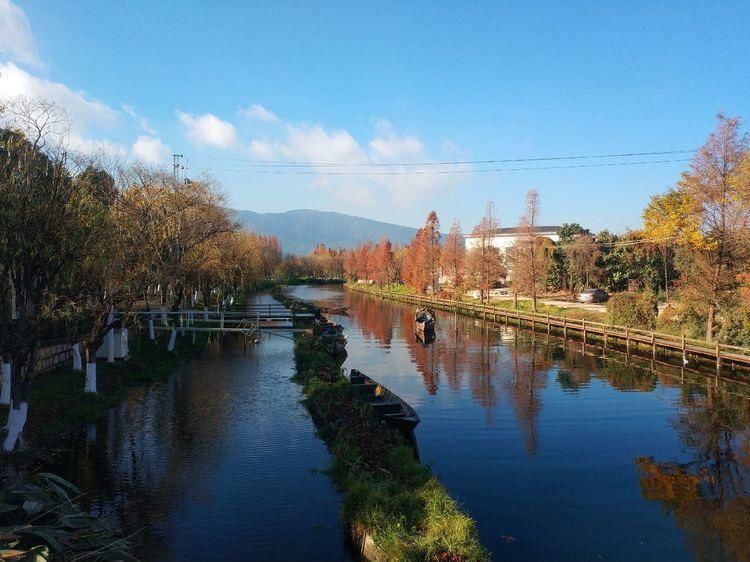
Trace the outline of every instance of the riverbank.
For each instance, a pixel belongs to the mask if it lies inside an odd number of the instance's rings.
[[[374,561],[389,560],[416,561],[485,561],[490,557],[479,541],[474,521],[463,512],[432,473],[430,468],[419,463],[412,449],[400,434],[384,427],[341,375],[339,365],[317,344],[311,335],[298,335],[295,344],[296,381],[303,386],[306,404],[320,433],[335,457],[329,471],[344,495],[342,516],[353,537],[367,558]]]
[[[591,343],[614,349],[619,348],[629,355],[638,349],[648,350],[652,360],[656,360],[659,354],[676,364],[692,365],[701,368],[709,368],[712,364],[718,373],[723,367],[750,369],[750,348],[708,342],[665,333],[617,325],[543,313],[535,313],[493,304],[482,304],[393,291],[351,283],[344,285],[346,289],[417,306],[425,306],[466,316],[497,322],[511,323],[520,327],[524,325],[534,330],[544,330],[549,334],[554,333],[566,339],[576,334],[584,344]]]
[[[97,394],[84,392],[85,372],[68,367],[60,367],[39,375],[31,383],[28,411],[28,420],[22,434],[22,440],[16,452],[3,455],[23,465],[32,465],[42,462],[48,462],[65,444],[69,437],[106,414],[108,410],[121,402],[131,388],[150,385],[169,376],[180,363],[196,355],[206,346],[206,334],[196,334],[195,343],[187,337],[177,338],[175,351],[171,353],[166,350],[169,335],[165,333],[152,341],[144,337],[136,337],[130,345],[130,355],[128,360],[111,364],[104,362],[97,363]],[[7,417],[9,406],[1,406],[0,417]]]

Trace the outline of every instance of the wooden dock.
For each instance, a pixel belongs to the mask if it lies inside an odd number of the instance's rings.
[[[750,349],[741,347],[709,342],[668,334],[578,319],[574,319],[509,309],[490,305],[425,296],[402,294],[361,287],[346,287],[349,289],[417,306],[427,306],[489,321],[528,327],[534,330],[540,328],[548,333],[560,334],[566,339],[570,334],[580,337],[585,344],[597,340],[606,348],[611,345],[623,345],[628,355],[634,347],[648,347],[655,359],[659,349],[682,357],[683,364],[694,358],[714,362],[718,371],[724,366],[739,366],[750,367]]]

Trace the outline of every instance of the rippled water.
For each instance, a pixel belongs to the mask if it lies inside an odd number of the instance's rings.
[[[747,386],[663,366],[619,354],[604,356],[601,349],[547,338],[546,333],[531,334],[444,313],[439,316],[436,341],[427,347],[414,338],[413,308],[334,287],[291,287],[293,295],[322,303],[351,306],[348,316],[331,316],[345,326],[349,339],[346,367],[361,369],[413,404],[422,420],[415,433],[423,461],[434,463],[434,471],[477,522],[482,540],[500,561],[725,561],[750,561],[750,393]]]
[[[355,367],[373,376],[412,404],[422,419],[415,433],[423,461],[430,462],[448,489],[476,520],[481,537],[498,561],[750,561],[750,394],[745,385],[717,381],[714,377],[656,365],[620,354],[603,357],[601,349],[558,340],[440,313],[436,341],[427,347],[413,337],[413,308],[334,287],[289,289],[302,298],[351,307],[348,316],[333,317],[344,325],[350,341],[345,368]],[[263,335],[259,344],[244,351],[241,341],[230,339],[204,357],[186,364],[164,383],[135,392],[105,419],[82,434],[58,470],[90,492],[86,499],[94,510],[118,515],[146,560],[350,560],[358,557],[349,551],[339,520],[340,498],[327,477],[310,470],[327,466],[330,458],[300,401],[300,388],[288,379],[293,373],[292,341],[279,335]]]

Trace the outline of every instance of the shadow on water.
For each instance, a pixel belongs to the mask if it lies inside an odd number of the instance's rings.
[[[408,306],[336,288],[291,288],[296,296],[349,307],[349,317],[337,317],[349,336],[348,358],[343,367],[362,369],[413,405],[423,420],[416,430],[423,461],[430,462],[447,487],[477,521],[482,540],[499,560],[720,561],[750,562],[750,393],[747,384],[716,377],[714,372],[672,365],[662,358],[642,357],[575,341],[550,338],[547,334],[490,324],[445,313],[438,317],[436,339],[428,345],[414,336],[414,310]]]

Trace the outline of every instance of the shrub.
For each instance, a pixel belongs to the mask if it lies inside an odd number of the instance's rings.
[[[620,293],[611,296],[607,304],[607,308],[611,324],[626,326],[635,328],[652,329],[656,328],[656,322],[658,310],[657,304],[657,300],[654,294],[650,292],[642,293]]]

